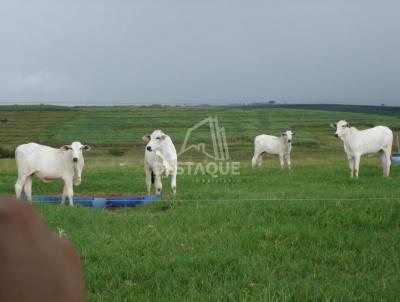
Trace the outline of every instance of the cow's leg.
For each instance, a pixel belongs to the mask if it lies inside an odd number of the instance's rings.
[[[152,171],[148,168],[147,167],[145,168],[146,178],[147,194],[150,195],[151,193],[152,177]]]
[[[62,196],[61,200],[61,204],[64,204],[65,202],[65,201],[67,194],[66,185],[64,184]]]
[[[350,172],[350,177],[353,178],[354,176],[354,158],[352,156],[348,156],[348,160]]]
[[[161,176],[159,175],[155,175],[155,182],[156,194],[160,195],[161,193],[162,187]]]
[[[290,169],[291,171],[291,162],[290,153],[287,153],[286,155],[286,159],[289,171]]]
[[[383,150],[382,150],[380,155],[381,159],[382,166],[383,170],[383,176],[387,177],[390,175],[391,161],[391,153],[389,150],[385,149]]]
[[[262,160],[261,153],[257,151],[256,152],[255,150],[254,155],[252,159],[252,166],[253,168],[257,166],[261,166]]]
[[[280,165],[281,169],[285,168],[284,167],[284,156],[281,152],[279,155]]]
[[[386,150],[385,149],[386,159],[386,177],[389,177],[390,176],[391,168],[391,147],[390,145],[390,149]]]
[[[260,167],[262,166],[262,158],[263,152],[260,152],[258,156],[257,164],[259,168]]]
[[[65,181],[66,192],[69,202],[70,206],[73,206],[73,183],[72,179],[70,180]]]
[[[19,199],[21,198],[21,194],[24,187],[24,186],[27,176],[23,175],[19,175],[16,183],[15,186],[16,197]]]
[[[360,159],[361,156],[359,155],[355,155],[354,158],[354,173],[356,178],[360,177],[359,176],[359,173]]]
[[[382,151],[384,150],[380,151],[380,159],[383,171],[383,176],[386,176],[386,156],[384,152]]]
[[[25,181],[24,187],[24,191],[28,201],[32,201],[32,176],[28,176]]]
[[[176,194],[176,173],[173,173],[171,176],[171,186],[173,194],[174,197]]]

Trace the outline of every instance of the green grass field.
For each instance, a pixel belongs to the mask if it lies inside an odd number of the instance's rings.
[[[82,185],[74,189],[77,194],[104,193],[145,194],[143,163],[144,141],[140,138],[155,129],[162,129],[172,137],[179,152],[187,129],[208,116],[218,117],[220,125],[226,129],[231,161],[240,162],[240,175],[218,176],[185,174],[178,177],[178,192],[175,201],[171,197],[168,181],[164,180],[163,201],[137,208],[109,211],[78,207],[35,205],[54,232],[63,232],[75,244],[83,262],[89,301],[206,301],[210,300],[249,301],[323,300],[328,301],[396,301],[400,295],[400,166],[393,166],[391,178],[383,179],[377,156],[362,158],[359,180],[350,180],[346,159],[341,142],[333,136],[329,123],[343,119],[360,128],[381,124],[400,129],[400,115],[381,115],[377,112],[362,113],[280,108],[191,108],[154,107],[76,108],[71,109],[27,108],[23,110],[4,110],[0,109],[0,120],[8,119],[6,123],[0,123],[0,147],[11,149],[22,143],[35,141],[54,146],[62,145],[76,140],[93,145],[93,150],[85,154],[85,166]],[[261,133],[278,134],[290,126],[296,133],[292,154],[293,171],[280,170],[277,158],[265,156],[262,169],[252,169],[250,165],[254,136]],[[12,195],[16,176],[14,159],[0,159],[0,192]],[[57,194],[62,192],[62,183],[43,183],[34,180],[33,194]],[[192,152],[181,155],[179,161],[208,162],[203,155]],[[193,141],[198,142],[209,138],[208,129],[202,128]],[[122,150],[122,156],[111,156],[110,149]]]

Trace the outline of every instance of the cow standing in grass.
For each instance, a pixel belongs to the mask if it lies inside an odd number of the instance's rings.
[[[15,185],[16,197],[20,199],[22,191],[24,191],[28,200],[32,201],[32,176],[34,175],[46,182],[60,179],[64,181],[64,186],[61,203],[64,203],[67,196],[71,205],[73,205],[73,185],[79,185],[81,182],[81,176],[84,165],[83,150],[90,150],[90,146],[81,144],[80,142],[74,142],[70,145],[65,145],[58,149],[34,143],[24,144],[17,147],[15,153],[18,174],[18,178]]]
[[[344,149],[347,155],[350,171],[350,176],[358,178],[359,172],[360,159],[362,155],[373,154],[379,152],[383,169],[383,175],[388,177],[390,173],[392,144],[393,142],[393,133],[388,127],[382,126],[378,126],[364,130],[359,130],[354,127],[350,127],[348,122],[344,120],[329,125],[333,128],[336,129],[335,136],[340,138],[344,144]]]
[[[279,155],[281,169],[282,168],[283,170],[285,161],[286,160],[289,169],[291,169],[291,160],[290,156],[292,145],[292,139],[295,134],[291,130],[287,130],[279,137],[263,134],[256,136],[254,143],[254,155],[252,159],[252,167],[261,166],[262,162],[262,154],[265,153]]]
[[[160,130],[156,130],[150,135],[143,136],[143,139],[148,142],[145,149],[145,161],[144,165],[146,176],[146,182],[148,195],[151,193],[151,186],[154,182],[156,190],[156,194],[161,194],[162,188],[161,176],[171,176],[171,186],[174,197],[176,193],[177,159],[177,155],[175,147],[170,137]]]

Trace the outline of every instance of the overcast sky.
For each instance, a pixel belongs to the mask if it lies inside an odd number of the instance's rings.
[[[64,103],[75,104],[104,103],[212,103],[253,102],[271,100],[292,103],[335,103],[400,105],[400,5],[399,1],[336,0],[294,1],[175,0],[110,1],[1,0],[0,5],[0,103]]]

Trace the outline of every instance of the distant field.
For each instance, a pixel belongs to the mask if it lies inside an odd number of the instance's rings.
[[[276,105],[276,107],[283,108],[296,109],[319,110],[323,110],[341,112],[349,112],[360,113],[375,114],[393,116],[400,116],[400,106],[395,107],[387,106],[381,106],[353,105],[348,105],[326,104],[300,104],[296,105],[292,104],[290,105]]]
[[[143,144],[142,136],[156,129],[160,129],[169,134],[178,146],[182,142],[187,130],[203,119],[212,116],[218,117],[220,125],[225,128],[230,146],[234,148],[236,144],[252,144],[254,136],[263,133],[279,135],[284,130],[292,128],[298,135],[294,145],[302,147],[309,147],[314,152],[316,147],[325,147],[337,150],[340,145],[332,136],[332,130],[328,127],[329,123],[342,119],[348,120],[355,126],[363,128],[379,124],[384,124],[393,128],[400,128],[400,114],[396,116],[385,116],[377,114],[364,114],[349,112],[334,112],[322,110],[289,109],[275,108],[223,108],[216,107],[194,108],[170,107],[87,107],[75,108],[67,110],[45,110],[41,111],[36,108],[33,112],[19,111],[12,111],[9,106],[3,111],[0,105],[0,119],[7,119],[8,123],[1,123],[0,142],[11,147],[23,142],[36,141],[55,146],[60,145],[77,140],[98,146],[135,146]],[[209,129],[202,128],[196,138],[200,140],[209,138]]]
[[[81,194],[102,193],[144,194],[143,150],[145,145],[141,137],[155,129],[161,129],[170,134],[179,150],[187,129],[208,116],[218,117],[220,125],[226,130],[231,160],[240,162],[240,175],[212,177],[208,175],[183,175],[178,177],[178,194],[174,201],[171,196],[168,181],[164,181],[163,201],[148,206],[114,211],[100,211],[78,207],[36,206],[53,230],[62,231],[75,243],[83,261],[89,301],[203,301],[212,300],[245,301],[325,300],[396,301],[400,295],[400,255],[400,166],[393,166],[391,178],[383,179],[377,156],[362,158],[360,180],[350,180],[342,143],[333,136],[334,130],[327,125],[342,118],[360,128],[381,124],[400,129],[400,116],[319,110],[276,108],[164,108],[157,107],[77,108],[58,111],[24,111],[4,110],[0,109],[0,119],[8,119],[0,125],[0,146],[12,149],[20,143],[35,141],[57,146],[77,140],[93,145],[93,150],[85,155],[86,162],[82,184],[74,190]],[[254,136],[261,133],[278,134],[289,127],[297,133],[293,149],[293,171],[280,171],[277,158],[265,156],[263,169],[252,169],[250,165]],[[0,159],[0,192],[12,194],[16,176],[14,159]],[[34,194],[52,194],[61,192],[62,184],[57,182],[45,184],[35,180],[33,187]],[[208,162],[202,154],[191,152],[180,157],[181,161]],[[209,130],[203,127],[194,138],[194,143],[209,139]],[[121,156],[110,155],[112,148],[123,151]],[[164,211],[164,204],[172,207]]]
[[[64,120],[72,117],[72,109],[60,110],[40,110],[37,108],[31,111],[26,108],[24,110],[20,110],[19,106],[14,107],[8,106],[0,106],[0,146],[14,149],[19,144],[33,141],[40,142],[40,137],[41,133],[53,127],[58,123],[64,122]],[[11,109],[15,107],[15,111]]]

